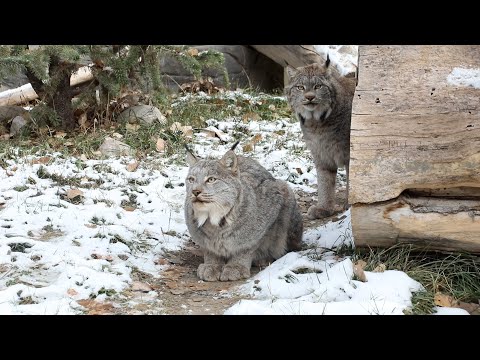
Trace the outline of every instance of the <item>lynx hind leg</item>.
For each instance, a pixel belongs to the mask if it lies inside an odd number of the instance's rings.
[[[204,263],[200,264],[197,270],[197,275],[201,280],[208,281],[219,281],[223,266],[224,262],[222,258],[205,250],[204,253]]]
[[[284,218],[285,218],[284,224],[286,225],[284,230],[282,231],[286,236],[286,241],[283,246],[283,253],[291,251],[297,251],[301,249],[301,245],[303,234],[303,220],[301,212],[296,200],[294,191],[290,187],[288,183],[284,182],[285,192]]]
[[[318,197],[318,201],[316,205],[313,205],[308,209],[307,216],[310,219],[317,219],[327,217],[333,215],[335,211],[334,207],[335,201],[335,191],[336,173],[336,169],[332,170],[320,168],[317,167],[317,175]]]
[[[296,201],[292,210],[291,219],[289,226],[288,232],[287,247],[287,251],[297,251],[301,250],[302,246],[303,230],[303,219],[297,204],[296,205]]]

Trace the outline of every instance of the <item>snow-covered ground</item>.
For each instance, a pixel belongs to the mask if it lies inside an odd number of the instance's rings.
[[[454,85],[459,86],[472,87],[476,89],[480,88],[480,69],[476,68],[470,69],[455,67],[449,75],[448,74],[447,81],[448,83]]]

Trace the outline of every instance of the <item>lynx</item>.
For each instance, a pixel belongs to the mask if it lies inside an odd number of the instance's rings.
[[[199,265],[197,272],[199,278],[206,281],[230,281],[249,277],[252,263],[263,264],[283,256],[287,251],[299,250],[303,231],[302,217],[297,205],[294,194],[287,183],[274,177],[254,159],[238,155],[233,152],[235,145],[219,159],[200,159],[187,151],[187,162],[190,166],[186,181],[185,218],[187,226],[193,241],[204,251],[204,263]]]
[[[287,72],[290,78],[289,84],[285,88],[285,92],[288,102],[300,123],[306,146],[310,150],[317,172],[318,196],[318,203],[308,208],[307,217],[311,219],[322,218],[330,216],[334,213],[336,172],[339,167],[346,167],[348,183],[350,152],[350,124],[353,93],[346,83],[344,78],[339,75],[335,69],[331,69],[328,55],[325,64],[321,65],[314,63],[297,69],[287,66]],[[348,207],[348,184],[347,187],[347,200],[343,207]]]

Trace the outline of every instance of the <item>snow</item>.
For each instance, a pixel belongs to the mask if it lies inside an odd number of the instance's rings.
[[[423,290],[423,286],[401,271],[389,270],[382,273],[365,272],[367,282],[354,280],[352,259],[339,257],[332,251],[319,251],[317,247],[315,251],[309,250],[287,254],[273,263],[267,268],[248,280],[247,284],[241,287],[240,291],[253,297],[253,300],[242,300],[227,310],[226,314],[284,314],[292,315],[337,314],[383,314],[401,315],[405,309],[411,305],[412,292]],[[319,241],[320,248],[327,248],[331,246],[335,237],[343,238],[334,227],[334,223],[330,223],[318,229],[318,234],[326,237],[327,241]],[[344,223],[349,218],[348,211]]]
[[[472,87],[478,89],[480,88],[480,69],[476,68],[472,68],[468,69],[465,68],[455,67],[452,71],[447,78],[447,82],[452,85],[459,86]]]
[[[0,314],[82,314],[78,300],[93,298],[101,301],[130,287],[132,283],[131,270],[137,269],[158,278],[167,265],[157,265],[156,260],[168,251],[181,249],[189,238],[183,214],[185,191],[184,182],[188,169],[183,156],[167,158],[159,154],[142,159],[136,171],[130,172],[126,166],[135,159],[128,157],[83,160],[55,153],[24,156],[14,148],[8,153],[1,154],[4,166],[0,170]],[[355,279],[351,257],[339,255],[338,248],[353,247],[350,211],[346,211],[338,220],[317,228],[305,230],[303,239],[309,249],[287,254],[248,280],[236,290],[250,297],[233,305],[224,314],[400,314],[411,305],[412,292],[421,290],[423,286],[402,272],[391,270],[377,273],[366,271],[366,283]],[[298,121],[280,118],[272,121],[257,120],[245,123],[240,119],[209,119],[207,124],[224,132],[231,140],[243,136],[242,144],[236,148],[236,153],[254,157],[276,177],[288,181],[292,189],[305,191],[315,197],[316,174],[310,156],[303,143]],[[195,131],[192,149],[199,156],[222,156],[233,143],[224,144],[216,137],[207,137],[204,132]],[[225,92],[224,96],[258,102],[264,99],[237,91]],[[241,145],[254,136],[258,139],[251,152],[244,153]],[[84,193],[81,198],[68,199],[68,190],[78,188]],[[438,314],[460,314],[465,312],[459,309],[438,308]],[[52,181],[52,175],[72,181],[76,178],[76,185]],[[345,187],[345,169],[340,169],[337,176],[341,186]],[[162,297],[154,291],[149,291],[148,298]]]
[[[326,58],[327,54],[333,64],[335,64],[341,75],[345,75],[352,72],[356,72],[357,64],[358,66],[358,46],[350,45],[314,45],[315,50],[320,54]]]
[[[458,308],[439,307],[435,307],[434,310],[436,311],[434,315],[469,315],[469,314],[466,310]]]

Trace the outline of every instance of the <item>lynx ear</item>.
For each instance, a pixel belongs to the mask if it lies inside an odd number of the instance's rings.
[[[293,78],[298,72],[298,70],[297,70],[291,66],[289,65],[288,64],[286,68],[288,76],[291,78]]]
[[[195,164],[198,160],[192,152],[187,145],[188,144],[184,144],[185,150],[186,148],[187,155],[186,160],[188,165],[191,166]]]
[[[193,166],[198,160],[190,151],[187,151],[187,155],[186,160],[189,166]]]
[[[222,164],[233,172],[236,172],[237,170],[237,157],[235,153],[231,150],[230,150],[228,151],[227,151],[220,161],[221,161]]]
[[[325,64],[325,68],[328,68],[330,64],[330,60],[328,52],[327,54],[327,58]]]

